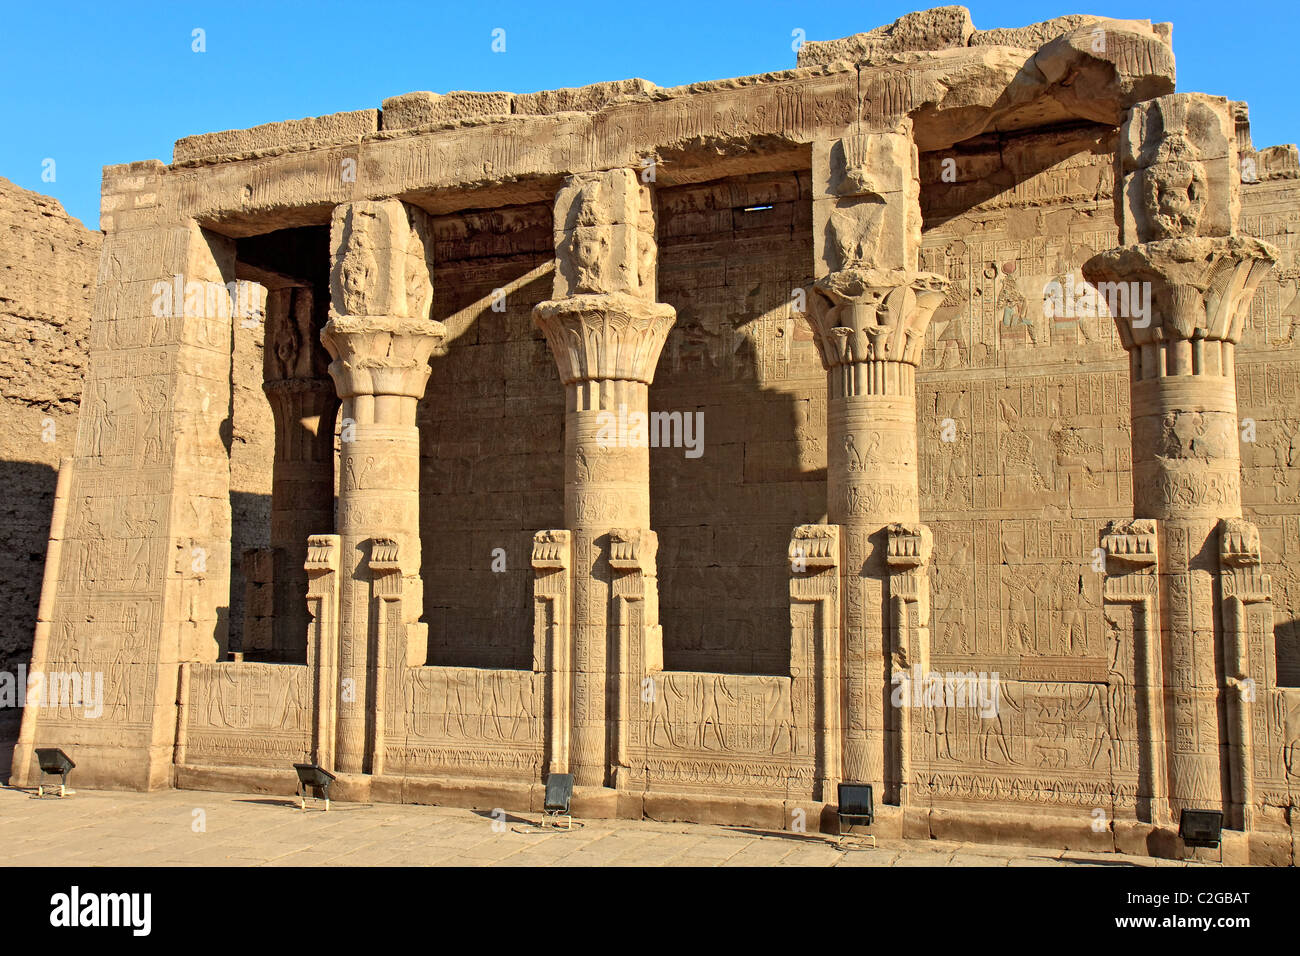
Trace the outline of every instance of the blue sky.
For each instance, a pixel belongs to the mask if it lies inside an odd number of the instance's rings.
[[[71,214],[96,229],[101,166],[148,158],[170,161],[172,141],[187,135],[379,105],[385,97],[415,90],[504,90],[524,92],[638,76],[664,86],[793,67],[792,30],[802,29],[809,40],[834,38],[870,29],[926,4],[915,2],[776,2],[648,0],[618,3],[575,0],[412,2],[317,0],[313,2],[103,2],[72,4],[10,1],[0,17],[0,87],[3,104],[0,176],[60,199]],[[1300,8],[1292,4],[1068,0],[1068,4],[968,2],[977,29],[1020,26],[1072,12],[1173,22],[1179,90],[1211,92],[1250,102],[1255,146],[1297,141],[1300,129],[1292,86],[1279,80],[1295,61]],[[505,29],[506,52],[491,52],[492,30]],[[191,51],[193,29],[206,33],[206,53]],[[54,159],[54,182],[42,181],[47,159]]]

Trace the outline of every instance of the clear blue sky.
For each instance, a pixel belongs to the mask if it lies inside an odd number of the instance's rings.
[[[504,90],[524,92],[637,76],[665,86],[793,67],[792,31],[800,27],[811,41],[866,31],[931,2],[749,2],[733,0],[589,2],[581,0],[394,2],[361,0],[181,2],[89,2],[82,4],[9,0],[0,14],[1,175],[26,188],[53,195],[90,228],[97,228],[101,166],[148,158],[170,161],[172,142],[186,135],[381,105],[385,97],[415,90]],[[1249,101],[1256,147],[1300,140],[1300,119],[1293,79],[1300,13],[1294,1],[1260,4],[1155,0],[1071,0],[1064,6],[1009,0],[969,2],[976,28],[1014,27],[1077,11],[1121,18],[1173,21],[1179,90],[1215,93]],[[491,52],[492,30],[506,29],[506,53]],[[194,28],[206,30],[206,53],[191,52]],[[41,181],[46,158],[55,159],[55,182]]]

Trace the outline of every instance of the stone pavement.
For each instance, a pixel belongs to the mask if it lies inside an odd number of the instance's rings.
[[[406,865],[415,866],[1055,866],[1090,865],[1181,866],[1185,863],[1113,854],[925,841],[882,841],[878,849],[836,850],[822,836],[756,831],[737,827],[622,820],[587,820],[575,831],[518,832],[536,820],[510,814],[494,828],[490,812],[431,806],[334,804],[329,812],[301,812],[289,798],[192,791],[165,791],[153,794],[81,791],[62,799],[37,799],[32,792],[0,788],[0,865],[37,866],[117,865],[203,866]]]

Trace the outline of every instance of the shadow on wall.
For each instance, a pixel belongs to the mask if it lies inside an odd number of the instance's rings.
[[[242,564],[242,554],[245,549],[270,548],[271,495],[234,491],[230,495],[232,512],[231,573],[231,587],[229,611],[230,629],[229,649],[233,651],[244,651],[245,624],[248,617],[255,615],[258,609],[248,609],[248,584]],[[331,533],[333,528],[322,529],[322,533]],[[305,590],[300,597],[305,604],[306,599]]]
[[[549,202],[486,212],[468,212],[435,218],[435,315],[448,326],[447,354],[433,358],[430,379],[417,413],[420,432],[420,522],[425,621],[429,629],[427,665],[531,670],[533,664],[532,537],[536,531],[564,527],[564,392],[551,351],[532,321],[532,306],[552,296],[554,250]]]
[[[58,469],[43,463],[0,461],[0,488],[4,492],[3,518],[0,524],[0,669],[13,674],[19,664],[29,665],[42,583]]]
[[[663,350],[649,394],[651,412],[691,414],[704,426],[699,448],[652,448],[650,458],[651,522],[659,537],[659,595],[666,670],[789,676],[790,629],[788,544],[793,527],[825,517],[825,378],[806,317],[798,312],[794,290],[810,295],[812,232],[810,189],[806,172],[772,172],[659,190],[659,299],[677,308],[678,317]]]

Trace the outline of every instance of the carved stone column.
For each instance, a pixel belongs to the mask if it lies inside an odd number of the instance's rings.
[[[1116,215],[1124,245],[1095,256],[1084,264],[1084,275],[1108,303],[1130,360],[1134,497],[1134,517],[1158,519],[1160,636],[1164,651],[1163,672],[1170,807],[1175,823],[1182,808],[1223,808],[1218,638],[1225,626],[1216,588],[1221,569],[1217,535],[1221,519],[1241,517],[1241,482],[1234,357],[1254,291],[1278,256],[1269,244],[1235,235],[1239,210],[1236,132],[1227,100],[1200,94],[1170,94],[1134,106],[1122,124],[1116,174]]]
[[[609,563],[609,533],[613,528],[649,530],[648,386],[675,316],[674,308],[654,301],[656,256],[652,196],[633,171],[624,169],[573,175],[557,195],[555,206],[556,268],[553,299],[536,305],[533,316],[554,354],[566,395],[565,444],[565,522],[572,535],[573,572],[572,653],[572,730],[569,759],[576,785],[610,785],[616,745],[609,732],[608,684],[627,668],[627,661],[609,661],[607,636],[612,570]]]
[[[415,411],[430,375],[429,358],[444,342],[445,326],[429,318],[432,296],[428,256],[431,249],[423,214],[395,200],[352,203],[336,208],[332,224],[331,317],[320,337],[334,360],[328,368],[344,407],[337,527],[341,540],[341,576],[336,763],[340,772],[368,772],[375,737],[375,716],[381,704],[374,696],[375,643],[377,626],[370,549],[377,538],[396,546],[402,579],[401,605],[408,643],[422,643],[419,517],[419,438]]]
[[[841,527],[843,548],[843,779],[875,784],[894,800],[899,792],[900,742],[897,721],[889,717],[890,670],[885,649],[892,633],[886,529],[891,524],[919,525],[915,376],[929,322],[943,298],[948,280],[919,270],[920,218],[917,155],[908,120],[893,129],[814,143],[814,233],[817,277],[810,319],[828,379],[828,521]]]
[[[273,552],[274,607],[272,625],[272,649],[277,658],[291,660],[304,660],[308,625],[306,603],[306,544],[308,536],[332,531],[334,519],[334,427],[340,402],[327,372],[328,357],[320,345],[315,318],[317,306],[311,287],[272,289],[267,298],[267,339],[264,351],[264,391],[271,407],[275,426],[275,456],[273,468],[270,541]]]

